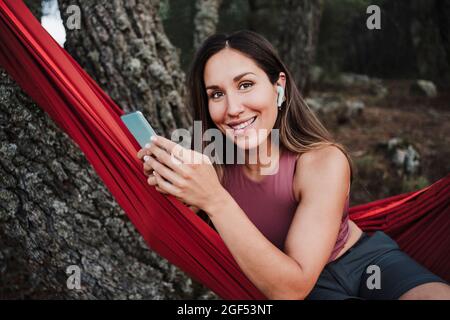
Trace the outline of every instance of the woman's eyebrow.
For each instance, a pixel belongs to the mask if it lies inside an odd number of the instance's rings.
[[[248,74],[250,74],[257,75],[252,72],[245,72],[243,73],[242,73],[234,77],[233,80],[235,82],[239,81],[241,78]],[[216,89],[220,88],[220,87],[216,85],[213,85],[206,87],[206,90],[211,89]]]

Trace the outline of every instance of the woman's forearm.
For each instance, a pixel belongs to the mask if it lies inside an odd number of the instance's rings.
[[[270,299],[303,299],[308,291],[305,287],[306,282],[300,265],[293,259],[280,250],[267,239],[248,218],[245,213],[239,206],[229,193],[225,191],[204,210],[210,217],[215,227],[240,267],[244,273],[257,288]]]

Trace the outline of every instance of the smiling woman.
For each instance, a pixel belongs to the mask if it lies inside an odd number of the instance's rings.
[[[290,73],[268,41],[252,31],[240,31],[231,35],[217,34],[207,38],[196,54],[188,76],[189,102],[194,114],[194,121],[201,121],[202,137],[207,130],[217,129],[245,154],[245,164],[212,162],[205,154],[194,150],[173,151],[180,146],[163,137],[158,137],[151,146],[140,151],[138,157],[148,156],[143,170],[156,173],[147,180],[161,192],[173,195],[183,202],[201,209],[208,217],[247,277],[268,297],[274,299],[347,299],[450,298],[450,290],[447,284],[401,251],[395,241],[380,231],[371,236],[364,233],[348,216],[350,186],[352,179],[351,160],[345,148],[334,140],[303,100]],[[369,288],[365,276],[375,265],[381,274],[382,285],[374,291]],[[266,176],[262,156],[270,154],[276,163],[275,169]],[[274,142],[273,135],[279,131],[279,141]],[[205,150],[210,141],[202,140],[202,145]],[[222,156],[227,157],[228,150],[224,146]],[[202,162],[191,163],[191,158],[198,158]],[[175,155],[179,161],[175,165],[171,158]]]
[[[259,129],[265,129],[268,134],[274,126],[277,116],[277,109],[272,107],[276,104],[276,85],[272,84],[263,70],[258,67],[253,60],[232,49],[227,49],[219,52],[211,57],[205,65],[204,77],[208,96],[208,110],[213,123],[224,133],[227,128],[232,130],[230,136],[241,149],[255,149],[258,145],[257,134]],[[285,74],[281,72],[278,86],[285,87]],[[251,126],[254,130],[245,135]],[[212,86],[207,83],[218,83]],[[244,145],[246,141],[248,145]]]

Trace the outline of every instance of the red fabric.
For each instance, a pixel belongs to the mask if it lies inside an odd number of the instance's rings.
[[[99,87],[65,50],[60,47],[32,15],[21,0],[0,0],[0,64],[30,96],[78,145],[118,203],[147,242],[150,248],[225,299],[266,299],[242,272],[218,234],[189,209],[172,196],[165,197],[147,184],[140,160],[135,157],[139,146],[118,117],[124,113]],[[403,249],[443,278],[450,281],[450,261],[449,202],[450,174],[425,189],[350,208],[351,218],[366,231],[383,230],[397,240]]]
[[[146,178],[142,171],[142,163],[136,156],[139,146],[118,117],[124,113],[55,41],[41,26],[22,2],[17,0],[7,1],[0,0],[0,64],[30,96],[78,145],[118,203],[147,242],[151,249],[182,269],[192,277],[200,281],[224,299],[261,299],[265,298],[244,275],[217,233],[188,208],[175,198],[162,195],[146,183]]]
[[[369,233],[378,230],[382,230],[393,238],[405,252],[432,271],[446,280],[450,282],[450,173],[430,186],[417,191],[395,196],[350,208],[350,218],[361,228]]]

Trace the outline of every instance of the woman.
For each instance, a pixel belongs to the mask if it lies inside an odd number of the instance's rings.
[[[185,149],[161,136],[138,152],[138,157],[144,160],[144,173],[149,176],[148,183],[161,191],[205,212],[246,276],[270,299],[419,299],[432,298],[450,299],[450,288],[444,281],[421,266],[400,250],[395,242],[381,231],[369,236],[348,218],[349,193],[352,174],[350,158],[345,149],[335,142],[304,102],[289,72],[269,42],[255,32],[241,31],[228,36],[220,34],[209,37],[195,55],[188,79],[189,103],[194,112],[194,120],[200,120],[204,131],[215,128],[234,143],[236,148],[245,152],[245,164],[228,164],[212,163],[211,158],[197,151]],[[266,170],[261,154],[270,154],[276,163],[276,170]],[[274,143],[273,129],[279,129],[280,144]]]

